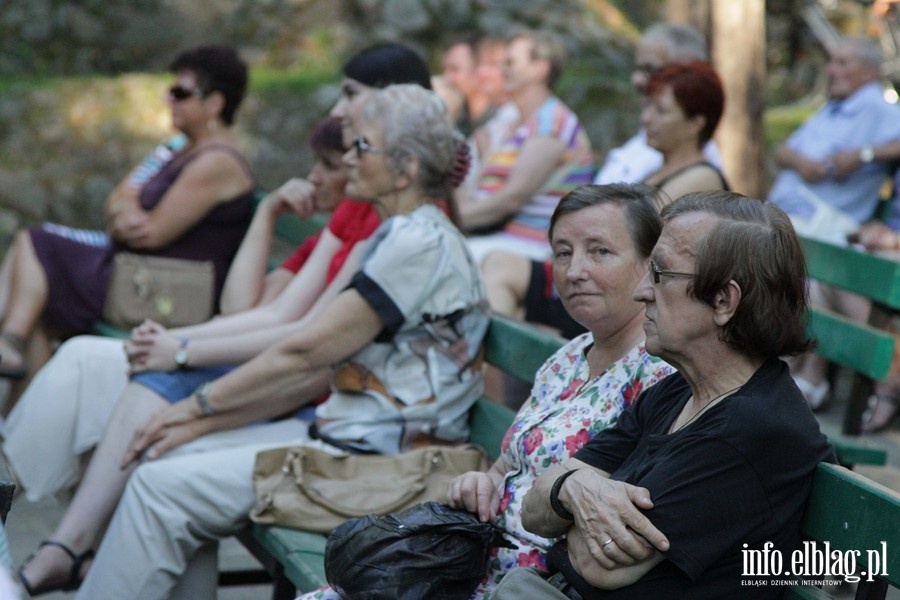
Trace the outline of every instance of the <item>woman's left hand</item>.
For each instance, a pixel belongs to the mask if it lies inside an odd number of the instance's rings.
[[[138,429],[122,460],[120,467],[124,469],[143,456],[149,460],[156,459],[170,449],[191,441],[203,434],[201,423],[202,419],[195,413],[189,397],[167,407],[155,415],[142,427]]]

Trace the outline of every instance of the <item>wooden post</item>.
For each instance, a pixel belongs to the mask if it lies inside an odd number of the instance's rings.
[[[712,56],[714,64],[723,82],[726,95],[726,109],[715,136],[721,150],[726,173],[733,190],[754,197],[763,198],[767,189],[765,178],[765,144],[763,118],[766,69],[765,64],[765,0],[712,0]]]
[[[708,37],[710,26],[710,0],[667,0],[666,5],[666,20],[671,23],[677,23],[689,25],[693,27]]]

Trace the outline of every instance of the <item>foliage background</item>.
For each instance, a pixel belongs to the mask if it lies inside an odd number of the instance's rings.
[[[170,132],[163,92],[169,81],[164,68],[179,50],[204,42],[233,43],[252,67],[251,91],[238,117],[240,134],[262,187],[272,188],[293,175],[304,175],[311,161],[304,144],[309,125],[327,112],[337,95],[340,65],[347,56],[376,41],[401,40],[417,48],[439,73],[440,51],[461,33],[475,31],[502,33],[518,27],[545,27],[559,32],[566,42],[569,60],[558,94],[579,113],[601,161],[606,151],[624,141],[638,127],[638,100],[628,81],[634,42],[646,25],[665,18],[666,2],[660,0],[3,0],[0,26],[0,238],[24,224],[45,220],[99,228],[102,200],[129,168]],[[816,97],[825,56],[796,17],[801,0],[771,0],[767,3],[769,36],[769,99],[778,104]],[[789,112],[778,131],[789,131],[802,110]]]

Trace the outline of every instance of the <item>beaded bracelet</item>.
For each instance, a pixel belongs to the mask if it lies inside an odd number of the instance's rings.
[[[563,506],[558,498],[563,484],[566,479],[577,471],[579,469],[573,469],[561,474],[555,481],[551,489],[549,498],[552,510],[561,518],[572,521],[574,520],[574,515]]]
[[[208,396],[211,387],[209,383],[206,382],[202,384],[195,390],[194,395],[197,399],[199,405],[204,416],[209,416],[214,414],[217,412],[208,402]]]

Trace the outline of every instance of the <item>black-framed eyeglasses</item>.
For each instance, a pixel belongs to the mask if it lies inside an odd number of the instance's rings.
[[[658,265],[652,260],[649,263],[649,271],[654,284],[659,284],[663,275],[677,277],[683,277],[692,278],[697,277],[695,273],[680,272],[660,269]]]
[[[201,96],[202,94],[198,88],[190,88],[180,85],[173,85],[168,91],[170,97],[174,100],[179,102],[195,96]]]
[[[371,145],[365,137],[361,136],[356,136],[353,140],[352,144],[356,152],[357,158],[361,158],[365,153],[386,153],[386,150]]]

